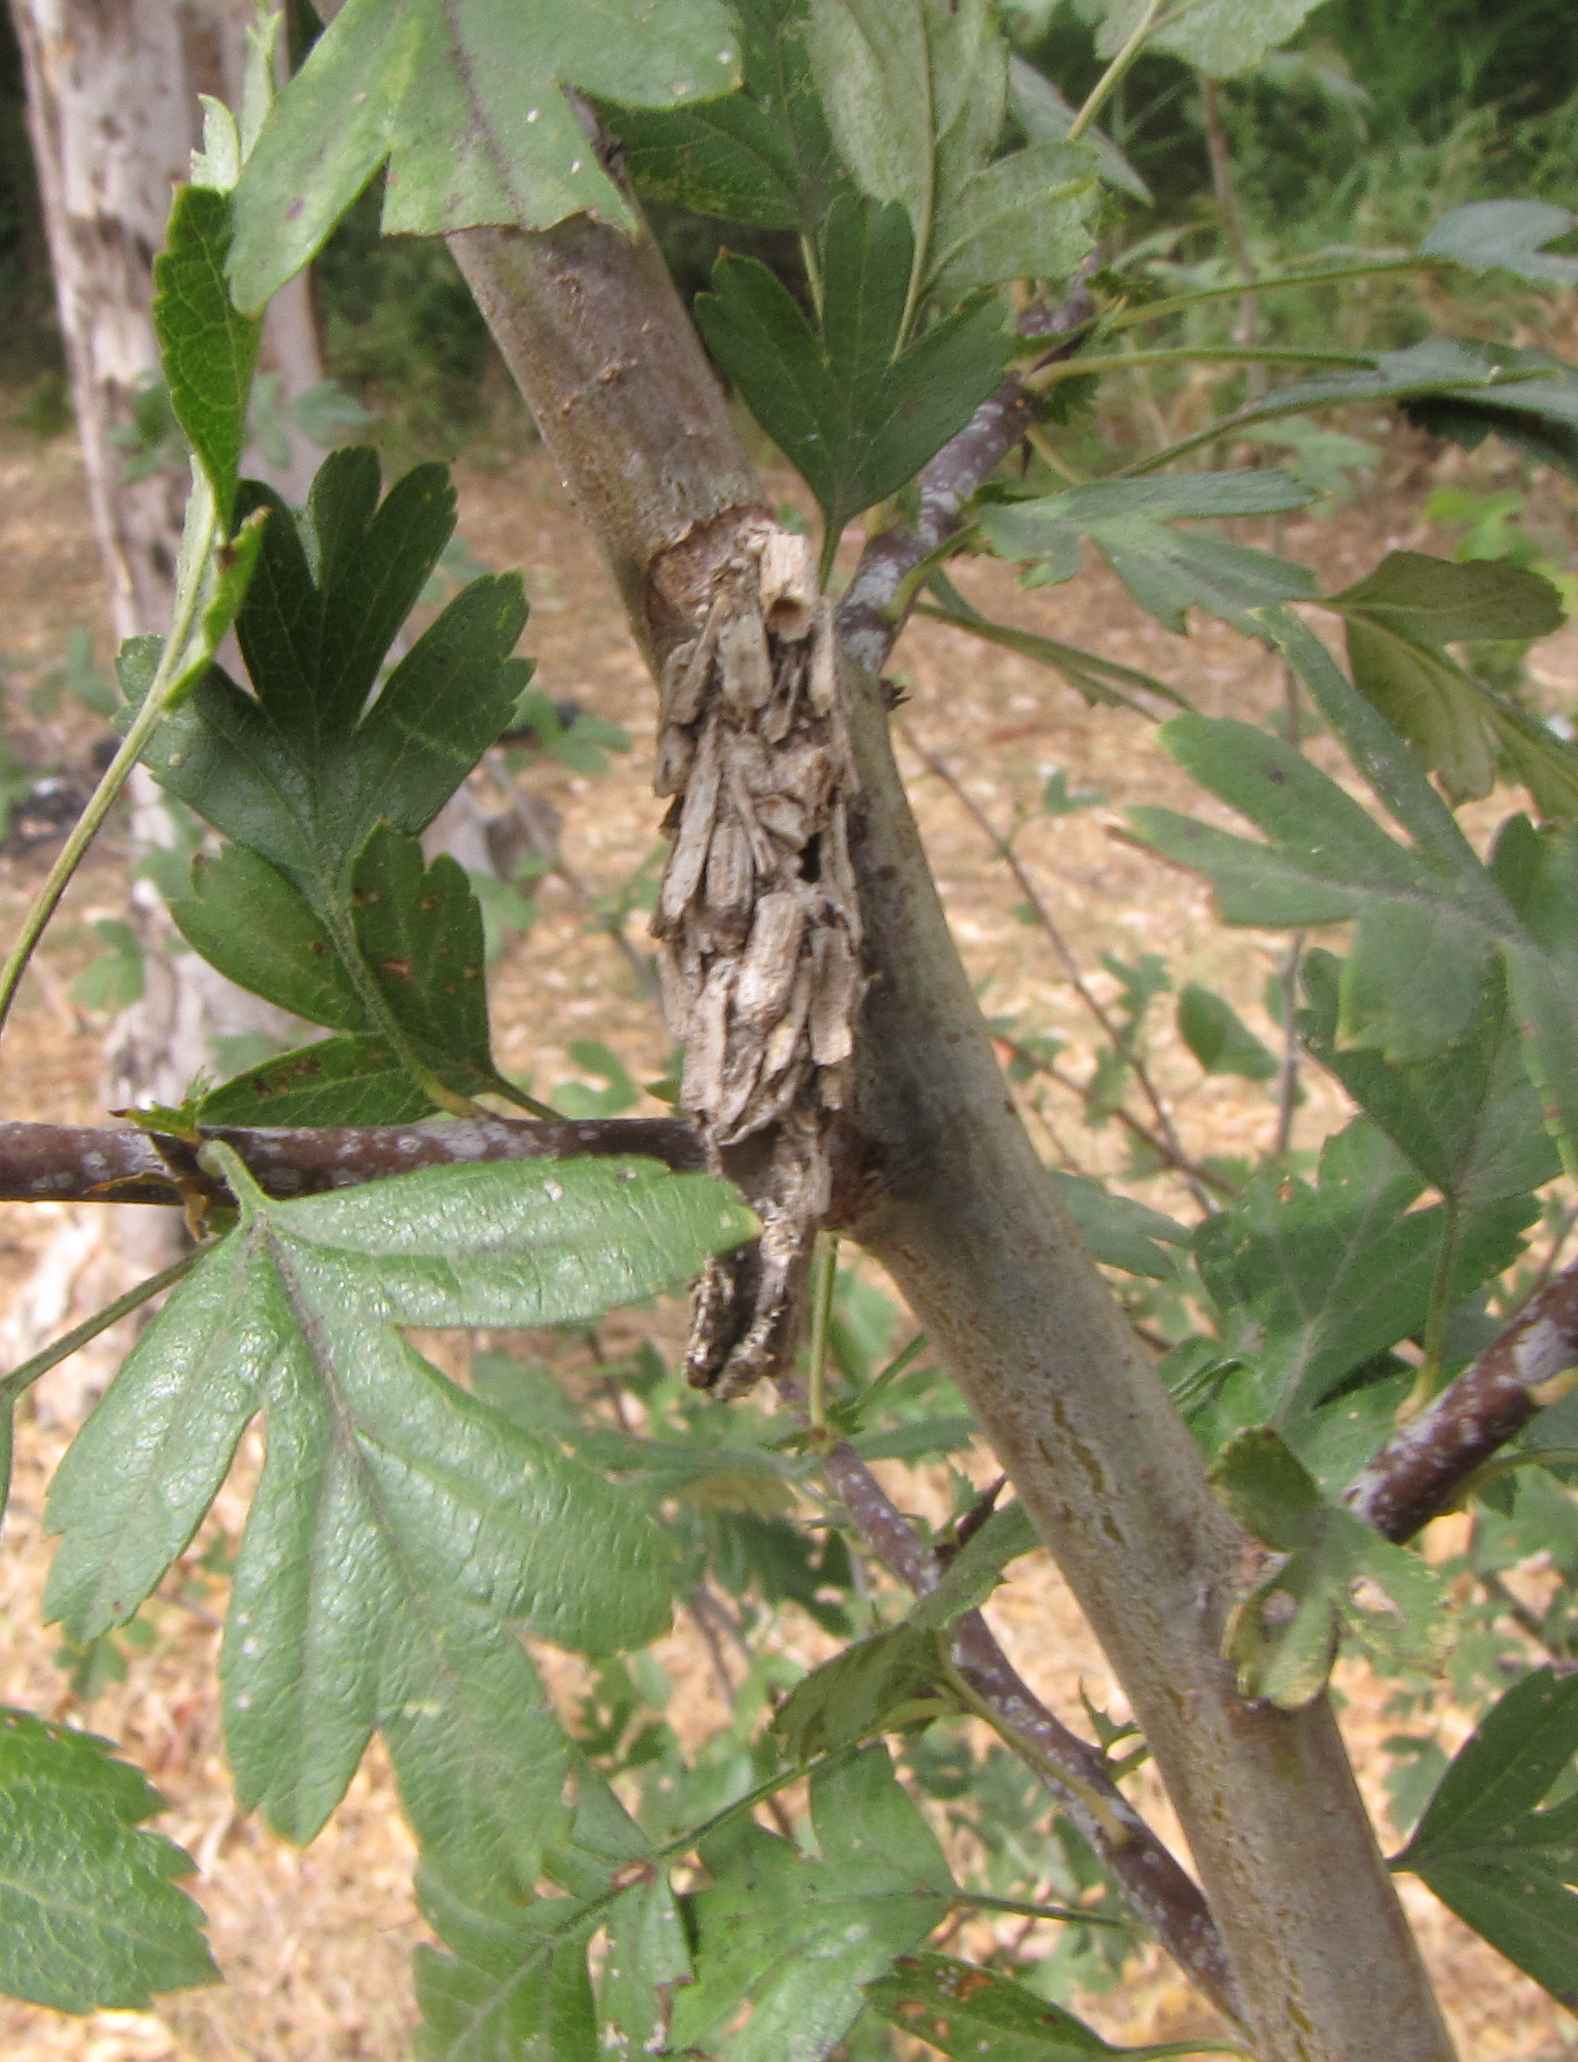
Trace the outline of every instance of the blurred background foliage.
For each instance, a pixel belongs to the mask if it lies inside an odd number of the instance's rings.
[[[1430,222],[1463,201],[1518,195],[1572,204],[1578,143],[1578,49],[1570,0],[1327,0],[1295,43],[1244,81],[1225,81],[1215,98],[1241,234],[1225,238],[1220,185],[1212,178],[1206,109],[1196,76],[1163,54],[1141,57],[1107,111],[1107,127],[1155,195],[1154,214],[1114,210],[1106,254],[1148,267],[1166,291],[1243,269],[1283,268],[1351,246],[1412,248]],[[316,290],[329,372],[378,418],[377,438],[394,461],[422,455],[503,456],[520,434],[514,394],[447,253],[439,244],[377,237],[378,189],[355,208],[316,268]],[[0,375],[9,417],[49,435],[70,422],[26,131],[19,59],[8,17],[0,15]],[[1507,320],[1511,286],[1454,287],[1452,306],[1425,308],[1415,283],[1375,282],[1320,299],[1315,291],[1268,298],[1257,339],[1270,344],[1336,319],[1348,343],[1382,347],[1414,341],[1427,321],[1469,332]],[[1001,0],[1016,42],[1076,106],[1100,73],[1082,0]],[[654,226],[686,294],[699,290],[723,241],[722,225],[665,208]],[[792,240],[732,232],[729,245],[793,268]],[[1228,301],[1199,316],[1201,345],[1232,328],[1235,307]],[[1147,381],[1132,403],[1149,411],[1168,400],[1167,381]],[[1122,421],[1105,420],[1104,434],[1122,439]]]

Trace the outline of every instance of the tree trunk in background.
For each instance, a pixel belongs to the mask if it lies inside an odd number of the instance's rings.
[[[197,6],[173,0],[12,0],[27,85],[29,122],[64,345],[115,642],[167,626],[188,480],[184,466],[130,479],[127,443],[141,394],[159,374],[152,320],[152,263],[162,244],[174,188],[189,175],[189,155],[199,136],[198,90],[238,93],[249,9],[244,0]],[[136,881],[129,898],[145,949],[145,995],[121,1015],[107,1043],[106,1104],[115,1108],[146,1099],[179,1102],[194,1076],[211,1061],[211,1039],[284,1021],[189,954],[172,955],[173,936],[161,898],[150,882]],[[288,392],[322,377],[305,281],[265,336]],[[182,1229],[165,1212],[117,1212],[121,1249],[141,1272],[164,1264],[178,1249]],[[129,790],[133,852],[172,844],[176,828],[155,786],[139,772]],[[299,497],[311,475],[312,455],[300,438],[281,491]]]

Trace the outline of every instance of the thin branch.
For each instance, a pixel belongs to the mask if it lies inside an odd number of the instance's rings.
[[[1117,1052],[1123,1050],[1121,1031],[1084,978],[1077,959],[1034,880],[1009,841],[995,827],[945,761],[922,745],[906,730],[905,744],[945,786],[973,821],[1010,872],[1038,926],[1045,935],[1082,1004]],[[1181,1172],[1203,1214],[1214,1214],[1217,1206],[1183,1148],[1159,1092],[1142,1058],[1135,1052],[1127,1056],[1135,1080],[1152,1111],[1166,1160]]]
[[[1526,1424],[1536,1411],[1565,1391],[1566,1378],[1578,1362],[1578,1264],[1575,1260],[1532,1296],[1499,1337],[1422,1412],[1399,1427],[1346,1491],[1345,1503],[1391,1540],[1404,1541],[1450,1505],[1465,1481]]]
[[[845,653],[866,673],[879,674],[901,630],[914,598],[914,573],[959,531],[965,509],[976,492],[1027,434],[1036,419],[1037,402],[1018,376],[1009,376],[922,471],[917,482],[919,509],[913,525],[899,524],[869,539],[838,610],[838,630]],[[1061,305],[1048,311],[1027,308],[1018,319],[1023,333],[1062,339],[1038,361],[1038,370],[1078,350],[1095,308],[1085,280],[1091,265],[1087,261]]]
[[[1065,1728],[1019,1676],[979,1610],[961,1616],[953,1628],[954,1659],[961,1675],[1004,1733],[1018,1743],[1069,1817],[1109,1869],[1135,1912],[1189,1977],[1231,2018],[1241,2017],[1237,1990],[1219,1934],[1200,1890],[1118,1788],[1100,1751]],[[942,1570],[935,1552],[922,1540],[851,1445],[842,1441],[819,1452],[820,1463],[850,1520],[876,1559],[917,1595],[934,1588]],[[780,1380],[779,1389],[796,1408],[802,1405],[794,1384]]]
[[[225,1186],[198,1164],[203,1139],[217,1138],[233,1146],[266,1193],[285,1198],[349,1187],[431,1166],[540,1158],[629,1155],[656,1159],[677,1170],[700,1170],[707,1164],[698,1133],[686,1120],[671,1117],[539,1122],[489,1117],[463,1120],[438,1119],[402,1126],[303,1128],[205,1127],[197,1140],[139,1130],[0,1121],[0,1202],[78,1201],[169,1205],[230,1200]]]

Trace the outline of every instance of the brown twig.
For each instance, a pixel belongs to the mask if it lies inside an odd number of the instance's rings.
[[[1345,1492],[1346,1505],[1393,1541],[1406,1540],[1449,1505],[1466,1480],[1559,1392],[1562,1380],[1578,1362],[1578,1264],[1575,1260],[1532,1296],[1498,1338],[1421,1413],[1398,1428]]]
[[[1028,1758],[1063,1809],[1112,1873],[1135,1913],[1189,1977],[1230,2017],[1240,2018],[1237,1989],[1218,1932],[1199,1888],[1118,1788],[1100,1751],[1065,1728],[1019,1676],[979,1610],[958,1618],[953,1627],[954,1660],[962,1676],[1012,1741],[1022,1742]],[[917,1595],[934,1588],[941,1572],[938,1558],[888,1496],[863,1459],[846,1441],[821,1451],[820,1462],[849,1519],[877,1560]],[[778,1387],[793,1408],[802,1406],[796,1385],[781,1378]]]
[[[673,1117],[539,1122],[493,1118],[435,1120],[400,1126],[289,1128],[208,1127],[202,1135],[231,1144],[265,1192],[283,1198],[349,1187],[431,1166],[538,1158],[627,1155],[656,1159],[677,1170],[701,1170],[706,1164],[702,1144],[690,1123]],[[201,1142],[141,1130],[0,1121],[0,1202],[81,1201],[170,1205],[227,1199],[225,1186],[198,1164]]]

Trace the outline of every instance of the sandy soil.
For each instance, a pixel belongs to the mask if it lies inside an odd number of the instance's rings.
[[[200,1583],[154,1607],[155,1644],[133,1656],[130,1678],[86,1706],[73,1697],[36,1607],[48,1553],[39,1526],[43,1487],[84,1400],[62,1377],[25,1422],[0,1579],[8,1632],[0,1656],[0,1695],[114,1736],[171,1800],[161,1826],[193,1853],[226,1987],[172,1998],[156,2013],[103,2013],[78,2022],[0,2001],[0,2049],[17,2057],[98,2062],[342,2061],[401,2054],[411,2015],[407,1954],[422,1932],[410,1899],[409,1851],[383,1758],[372,1755],[331,1827],[307,1853],[289,1850],[231,1804],[212,1690],[222,1590]],[[1098,994],[1116,990],[1099,956],[1165,952],[1176,973],[1229,991],[1264,1034],[1258,999],[1276,942],[1213,927],[1203,888],[1161,872],[1110,834],[1118,809],[1140,800],[1188,808],[1193,795],[1136,718],[1087,710],[1058,679],[1024,661],[923,625],[904,641],[894,671],[909,691],[900,729],[917,808],[964,954],[993,1014],[1069,1039],[1069,1070],[1082,1077],[1093,1050],[1089,1025],[1048,941],[1015,918],[1017,896],[978,828],[913,747],[942,756],[1000,831],[1027,819],[1018,847]],[[565,857],[592,894],[616,889],[653,849],[655,810],[646,784],[653,725],[649,686],[619,627],[610,585],[539,453],[509,474],[461,473],[462,530],[471,549],[492,566],[522,565],[535,610],[526,637],[544,687],[630,729],[634,752],[594,783],[542,764],[527,778],[563,814]],[[96,726],[81,710],[33,713],[25,694],[72,624],[97,620],[97,572],[77,462],[68,442],[41,445],[0,440],[0,663],[12,678],[5,716],[11,749],[44,764],[84,753]],[[538,928],[510,951],[494,1001],[501,1062],[548,1094],[578,1071],[567,1049],[577,1038],[603,1038],[646,1080],[663,1070],[664,1039],[630,972],[561,882],[547,884]],[[990,610],[1170,679],[1212,714],[1261,710],[1277,690],[1262,656],[1224,629],[1205,624],[1185,643],[1156,631],[1100,571],[1067,590],[1022,594],[1000,569],[975,568],[960,583]],[[88,925],[121,909],[126,854],[111,834],[79,881],[5,1046],[5,1111],[86,1120],[99,1108],[95,1055],[102,1027],[67,992],[94,943]],[[1578,2050],[1573,2024],[1413,1885],[1403,1888],[1467,2058],[1551,2058]],[[992,1614],[1025,1673],[1077,1725],[1079,1685],[1110,1706],[1117,1693],[1056,1577],[1043,1570],[1000,1592]],[[1254,1153],[1267,1139],[1268,1111],[1227,1083],[1206,1081],[1167,1033],[1156,1049],[1156,1075],[1190,1151]],[[1316,563],[1334,586],[1359,575],[1389,546],[1424,544],[1410,494],[1389,488],[1341,524],[1290,523],[1283,548]],[[1090,2016],[1112,2040],[1173,2039],[1201,2023],[1183,1986],[1156,1957],[1123,1995],[1094,2001]],[[680,1631],[662,1646],[681,1730],[702,1735],[718,1720],[718,1693],[696,1639]],[[1119,1140],[1082,1132],[1074,1100],[1044,1086],[1026,1099],[1052,1151],[1091,1169],[1117,1164]],[[12,1298],[71,1212],[47,1208],[0,1217],[0,1280]],[[1346,1718],[1360,1760],[1392,1726],[1375,1683],[1351,1673]],[[1102,806],[1058,821],[1034,814],[1043,780],[1056,767]],[[0,857],[0,917],[9,923],[42,868],[39,856]],[[1569,631],[1538,662],[1551,687],[1571,678],[1578,643]],[[1312,1144],[1337,1107],[1318,1086],[1300,1117],[1300,1140]],[[216,1511],[219,1526],[238,1532],[251,1454]],[[1405,451],[1389,470],[1399,482],[1419,460]],[[103,1247],[88,1212],[85,1261]],[[795,1652],[814,1655],[814,1636],[792,1630]]]

